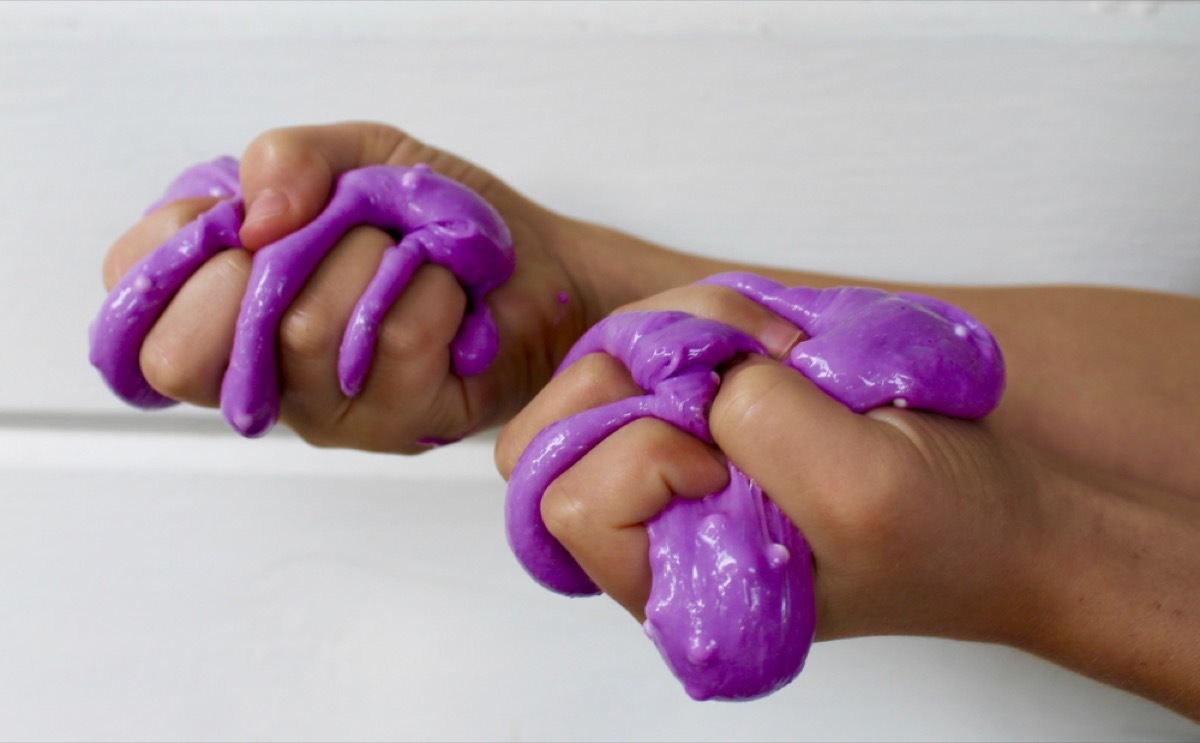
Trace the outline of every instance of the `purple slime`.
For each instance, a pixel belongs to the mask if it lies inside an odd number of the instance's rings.
[[[499,349],[497,328],[483,297],[508,279],[515,266],[510,232],[496,211],[473,191],[421,164],[414,167],[370,166],[341,174],[322,213],[307,225],[256,252],[236,326],[234,343],[221,388],[221,408],[229,424],[245,436],[263,436],[278,419],[279,403],[276,363],[276,336],[282,316],[323,257],[353,227],[366,224],[386,230],[399,240],[385,252],[376,274],[355,307],[343,338],[338,363],[339,383],[347,396],[359,394],[369,370],[380,323],[421,263],[430,262],[446,267],[456,276],[467,296],[467,309],[450,349],[454,372],[464,377],[479,374],[491,364]],[[241,246],[237,235],[244,215],[236,160],[226,157],[190,168],[177,178],[151,210],[178,198],[213,195],[224,199],[146,256],[115,285],[90,329],[91,361],[117,395],[136,407],[163,408],[175,402],[152,389],[139,368],[139,352],[148,332],[176,292],[205,261],[223,249]]]
[[[688,694],[697,699],[753,699],[780,689],[800,673],[812,643],[816,621],[809,546],[797,529],[752,480],[730,463],[730,486],[701,500],[677,499],[647,524],[652,582],[644,629]],[[702,282],[730,287],[797,324],[810,338],[797,345],[786,362],[852,411],[860,412],[889,403],[965,418],[983,417],[996,406],[1004,385],[1004,362],[989,331],[960,309],[929,297],[858,287],[824,289],[790,288],[751,274],[721,274]],[[679,313],[645,312],[613,315],[590,329],[568,353],[559,370],[590,353],[605,352],[623,362],[646,394],[611,403],[551,424],[537,435],[519,458],[510,479],[505,508],[508,541],[520,563],[538,583],[566,595],[592,595],[599,589],[545,527],[539,512],[545,488],[603,439],[632,420],[654,416],[711,443],[706,416],[719,384],[718,367],[741,354],[764,352],[755,340],[729,326]]]

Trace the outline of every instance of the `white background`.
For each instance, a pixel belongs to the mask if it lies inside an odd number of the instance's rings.
[[[1071,282],[1118,284],[1200,294],[1200,5],[1164,3],[700,4],[0,4],[0,605],[0,739],[822,740],[1197,739],[1198,728],[1157,707],[1004,648],[910,638],[876,638],[817,645],[802,678],[772,698],[748,704],[691,703],[632,621],[607,600],[571,601],[544,592],[523,574],[503,544],[500,482],[485,437],[414,460],[310,449],[282,430],[253,443],[236,438],[207,410],[144,414],[121,407],[86,363],[85,329],[102,298],[98,267],[105,248],[182,167],[240,149],[258,132],[278,126],[352,119],[385,120],[483,165],[549,207],[696,252],[854,275],[962,283]]]

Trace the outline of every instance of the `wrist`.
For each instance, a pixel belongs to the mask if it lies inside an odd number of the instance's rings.
[[[604,226],[561,217],[559,255],[569,276],[575,280],[586,306],[588,327],[619,308],[675,287],[686,285],[722,270],[720,263],[703,257],[679,252]]]

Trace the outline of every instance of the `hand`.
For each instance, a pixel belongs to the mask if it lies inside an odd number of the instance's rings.
[[[595,448],[547,489],[541,510],[547,526],[599,586],[641,621],[650,581],[644,523],[665,507],[672,497],[701,497],[726,485],[725,454],[747,472],[809,537],[816,556],[816,583],[820,609],[818,632],[821,638],[897,632],[948,634],[994,638],[1009,630],[1003,622],[1020,603],[1019,588],[1009,576],[1028,574],[1015,563],[1029,551],[1007,548],[1028,541],[1014,496],[1028,490],[1015,468],[993,477],[1012,457],[981,425],[892,409],[868,416],[854,415],[794,371],[773,360],[757,357],[733,366],[726,374],[709,419],[719,451],[658,420],[642,420],[625,427]],[[595,353],[562,372],[502,433],[497,449],[498,467],[507,476],[532,436],[547,424],[585,409],[641,393],[620,362]],[[797,329],[756,304],[718,287],[687,287],[625,309],[673,309],[723,321],[755,336],[778,358],[801,337]]]
[[[1063,300],[1081,298],[1077,289],[953,291],[994,319],[1018,353],[1009,368],[1009,392],[994,415],[972,423],[894,407],[853,415],[797,373],[768,357],[748,358],[726,370],[709,416],[713,448],[657,420],[636,421],[601,443],[547,489],[542,504],[543,522],[599,587],[641,621],[650,584],[645,523],[676,497],[696,498],[725,486],[724,456],[757,481],[807,538],[813,552],[818,639],[901,633],[997,642],[1015,646],[1200,719],[1200,647],[1194,625],[1200,613],[1200,516],[1189,467],[1145,468],[1149,459],[1178,460],[1198,453],[1193,417],[1161,414],[1161,390],[1183,390],[1171,399],[1191,411],[1197,345],[1190,327],[1200,308],[1193,300],[1117,290],[1088,290],[1077,308]],[[595,353],[563,371],[502,431],[496,450],[497,467],[507,478],[521,452],[542,427],[586,409],[641,393],[620,362]],[[782,359],[798,336],[757,305],[718,287],[685,287],[636,303],[625,309],[679,310],[730,324],[758,338],[774,357]],[[1116,382],[1105,387],[1088,360],[1105,349],[1078,342],[1097,333],[1095,317],[1111,317],[1106,331],[1153,316],[1161,334],[1122,333],[1128,360],[1105,374]],[[1047,396],[1045,378],[1059,379],[1079,366],[1082,385]],[[1073,411],[1095,396],[1113,403],[1081,419]],[[1125,424],[1140,432],[1118,449],[1110,433]],[[1141,369],[1159,382],[1154,388],[1123,383]],[[1141,435],[1146,419],[1155,420],[1157,435]]]
[[[368,123],[276,130],[260,136],[247,149],[240,166],[247,211],[240,237],[247,250],[226,250],[206,263],[180,290],[146,339],[139,361],[150,384],[169,397],[205,406],[217,405],[221,378],[228,362],[237,312],[247,283],[252,252],[304,225],[322,210],[336,175],[364,165],[426,163],[480,193],[500,211],[514,235],[518,269],[510,281],[487,297],[500,328],[501,352],[494,366],[480,377],[460,378],[451,373],[447,345],[461,321],[466,298],[452,275],[440,266],[424,265],[389,312],[382,327],[372,369],[361,395],[347,399],[337,386],[336,355],[349,314],[393,239],[376,228],[362,226],[346,234],[320,265],[286,313],[279,332],[282,419],[313,443],[405,452],[419,451],[435,440],[453,440],[506,418],[546,380],[560,356],[586,325],[595,297],[567,268],[561,254],[576,258],[577,237],[571,222],[534,205],[480,169],[420,143],[395,129]],[[109,250],[103,275],[109,287],[141,257],[213,204],[214,199],[186,199],[164,205],[134,226]]]

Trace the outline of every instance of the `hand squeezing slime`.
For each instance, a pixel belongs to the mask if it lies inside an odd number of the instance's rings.
[[[451,348],[454,372],[466,376],[482,373],[498,352],[497,326],[482,298],[509,278],[515,265],[512,241],[506,225],[490,205],[471,190],[421,164],[414,167],[371,166],[341,174],[325,209],[311,223],[255,253],[248,287],[238,317],[230,363],[222,383],[221,408],[229,424],[246,437],[265,434],[279,417],[275,340],[280,319],[320,261],[349,229],[366,223],[391,232],[399,242],[384,254],[379,269],[357,304],[344,335],[338,363],[339,383],[349,397],[360,392],[369,369],[380,322],[420,265],[426,261],[442,265],[455,274],[467,295],[467,309]],[[116,394],[134,406],[159,409],[175,402],[153,390],[139,369],[139,352],[145,337],[174,294],[203,263],[221,250],[240,246],[238,234],[244,215],[236,160],[226,157],[190,168],[177,178],[151,210],[165,202],[186,197],[213,196],[224,199],[145,257],[112,290],[92,326],[90,359]]]
[[[326,253],[351,227],[369,223],[397,236],[357,305],[345,332],[338,363],[339,382],[347,396],[359,393],[369,368],[380,321],[422,262],[430,261],[452,270],[467,293],[467,309],[451,348],[454,372],[465,376],[483,372],[498,352],[497,329],[483,298],[512,274],[515,259],[508,229],[492,207],[467,188],[420,165],[412,168],[373,166],[342,174],[324,211],[306,226],[255,253],[221,393],[222,412],[233,427],[247,437],[264,434],[279,416],[274,340],[281,317]],[[800,533],[759,487],[730,463],[730,486],[701,500],[678,499],[647,524],[653,580],[644,629],[693,698],[749,699],[769,693],[790,682],[802,668],[814,635],[815,615],[809,547]],[[997,404],[1004,382],[1003,362],[993,338],[978,322],[953,306],[928,297],[851,287],[824,290],[789,288],[750,274],[725,274],[707,280],[738,291],[796,324],[809,338],[795,347],[786,362],[855,413],[890,403],[966,418],[984,416]],[[623,361],[646,394],[590,410],[547,427],[531,443],[514,468],[505,505],[509,543],[521,563],[538,582],[561,593],[586,596],[599,590],[540,521],[540,501],[549,484],[612,432],[635,419],[653,416],[711,443],[706,415],[720,383],[717,369],[740,354],[764,352],[754,339],[728,326],[678,312],[616,314],[587,331],[563,361],[562,369],[591,352],[605,352]],[[158,408],[174,403],[153,389],[140,371],[139,352],[148,332],[179,288],[215,253],[240,246],[238,234],[244,216],[236,160],[223,158],[185,170],[155,206],[184,197],[211,196],[223,199],[143,259],[113,288],[91,328],[91,360],[117,395],[140,408]]]
[[[643,628],[693,698],[750,699],[773,692],[790,682],[801,670],[813,639],[816,621],[809,547],[800,533],[759,487],[731,463],[729,487],[701,500],[677,499],[647,524],[652,585]],[[723,274],[705,281],[734,289],[796,324],[809,338],[795,346],[786,362],[852,411],[859,412],[890,403],[965,418],[983,417],[996,406],[1004,385],[1004,367],[998,346],[986,329],[962,310],[930,297],[857,287],[827,289],[789,288],[751,274]],[[590,329],[567,355],[560,369],[592,352],[604,352],[622,361],[645,394],[592,409],[548,426],[536,436],[519,459],[510,480],[505,510],[509,543],[522,565],[541,585],[568,595],[592,595],[599,590],[542,523],[539,504],[548,486],[603,439],[633,420],[654,416],[711,443],[706,416],[719,384],[718,367],[742,353],[764,353],[757,341],[726,325],[677,312],[615,314]]]

